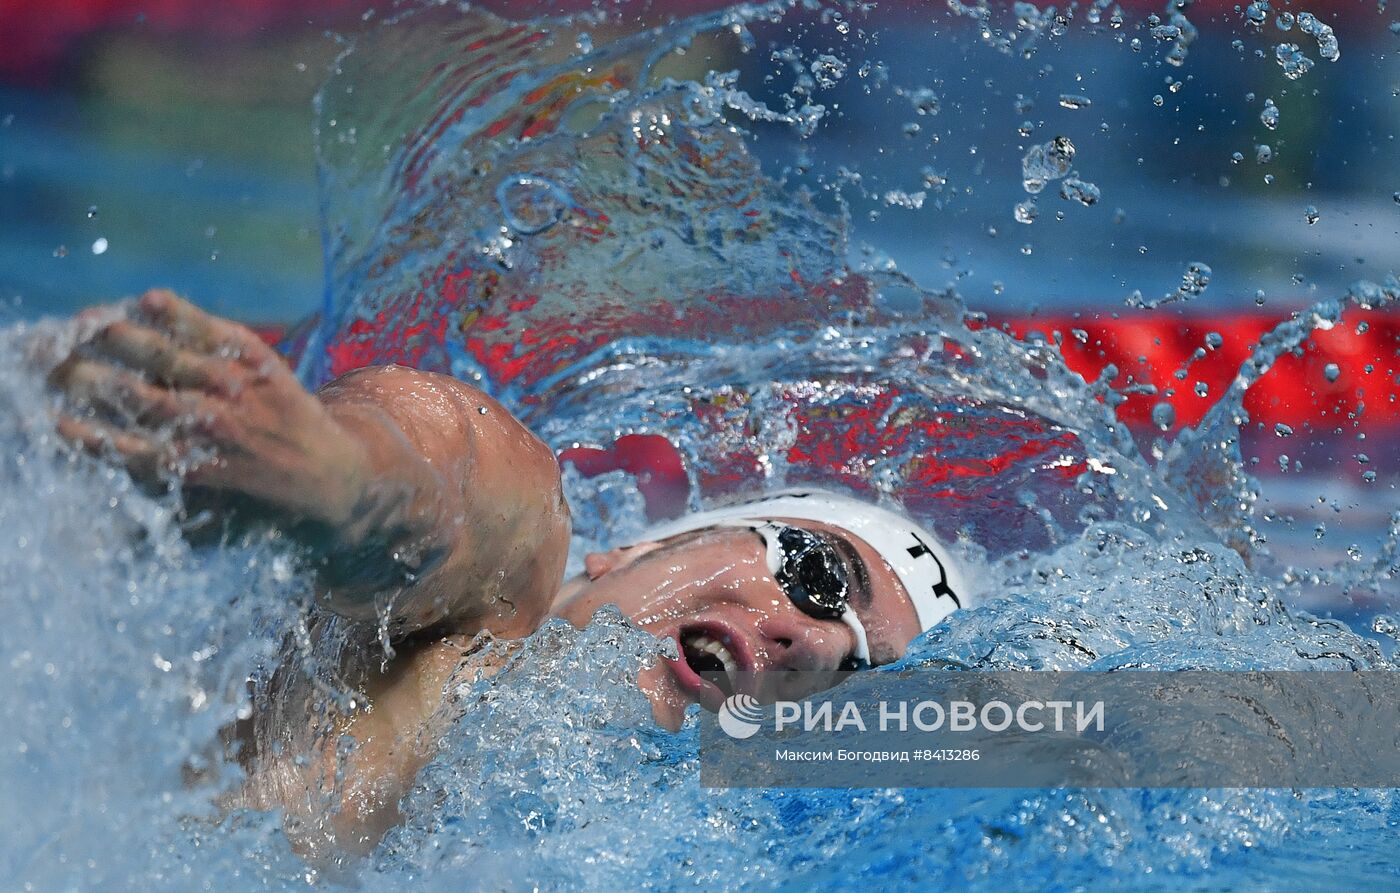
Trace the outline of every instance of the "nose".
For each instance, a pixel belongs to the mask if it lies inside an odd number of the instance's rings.
[[[855,648],[854,636],[850,629],[840,622],[815,620],[795,610],[766,618],[760,625],[758,630],[769,653],[770,666],[765,669],[833,672]]]

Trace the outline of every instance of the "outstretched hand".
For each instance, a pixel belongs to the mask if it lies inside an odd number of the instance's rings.
[[[166,290],[152,290],[142,296],[129,316],[106,324],[73,351],[54,371],[49,381],[68,398],[57,424],[59,433],[92,453],[117,458],[136,476],[147,479],[176,478],[191,486],[249,497],[286,516],[341,526],[352,517],[366,485],[369,464],[363,446],[338,424],[318,398],[305,389],[279,355],[248,328],[206,313]]]

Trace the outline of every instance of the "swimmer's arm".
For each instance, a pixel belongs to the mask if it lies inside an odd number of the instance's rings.
[[[463,683],[477,678],[475,674],[492,675],[499,668],[500,658],[479,659],[473,671],[463,671],[463,661],[477,648],[465,637],[448,637],[436,642],[406,646],[400,658],[383,668],[371,670],[363,686],[368,705],[336,720],[336,731],[308,754],[260,752],[256,739],[246,739],[244,756],[249,774],[241,789],[224,800],[225,806],[265,810],[282,809],[297,819],[286,824],[297,850],[312,858],[333,857],[337,852],[369,853],[387,830],[400,822],[399,803],[412,787],[420,770],[436,753],[438,740],[451,720],[445,689],[460,673]],[[342,735],[354,739],[354,748],[342,749]]]
[[[551,451],[492,398],[449,376],[390,366],[355,371],[328,384],[317,395],[334,420],[364,448],[368,476],[349,515],[333,528],[334,546],[328,550],[323,573],[329,607],[350,617],[374,617],[376,596],[409,585],[390,605],[394,632],[421,629],[447,620],[456,629],[488,629],[504,635],[529,633],[539,622],[562,577],[570,527],[557,464]]]
[[[327,385],[317,396],[307,392],[279,356],[247,328],[208,314],[165,290],[145,294],[131,314],[108,321],[56,369],[51,380],[68,396],[70,411],[59,418],[59,432],[94,452],[123,460],[137,475],[156,478],[176,467],[187,490],[216,496],[216,507],[252,508],[314,549],[328,606],[347,616],[368,621],[385,607],[392,635],[439,624],[510,635],[528,632],[538,622],[562,575],[570,527],[552,453],[492,399],[451,378],[392,366],[355,372]]]

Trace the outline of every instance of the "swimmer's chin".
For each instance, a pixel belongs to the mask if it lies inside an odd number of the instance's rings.
[[[697,699],[685,693],[678,684],[672,670],[663,659],[657,658],[653,664],[642,670],[638,677],[639,687],[651,703],[653,720],[658,726],[671,732],[677,732],[682,727],[687,709],[693,703],[698,703]]]

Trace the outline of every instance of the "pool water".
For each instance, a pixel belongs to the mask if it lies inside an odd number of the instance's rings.
[[[744,6],[638,27],[629,17],[600,13],[512,24],[483,11],[410,4],[347,42],[316,102],[326,277],[319,313],[284,342],[307,383],[386,360],[449,371],[496,394],[556,450],[607,446],[627,435],[665,435],[684,463],[690,501],[814,481],[899,501],[960,551],[979,581],[978,604],[920,638],[897,668],[1393,669],[1396,540],[1394,463],[1374,456],[1378,476],[1349,482],[1366,504],[1363,542],[1333,566],[1287,570],[1302,561],[1266,515],[1284,497],[1253,478],[1242,440],[1245,391],[1313,332],[1395,312],[1394,241],[1329,236],[1307,248],[1259,237],[1281,256],[1297,250],[1318,293],[1296,291],[1298,318],[1282,322],[1261,343],[1195,427],[1173,429],[1170,441],[1132,430],[1114,414],[1131,381],[1087,381],[1067,368],[1052,339],[1018,338],[984,322],[988,301],[1043,280],[1048,303],[1098,282],[1095,267],[1147,289],[1143,301],[1220,301],[1221,281],[1251,294],[1292,280],[1247,244],[1211,255],[1211,279],[1136,250],[1143,231],[1103,235],[1115,226],[1109,194],[1133,198],[1133,227],[1208,215],[1191,194],[1131,181],[1114,128],[1163,106],[1119,107],[1109,86],[1150,58],[1154,81],[1186,80],[1199,56],[1236,52],[1212,33],[1190,42],[1170,11],[1153,23],[1104,3],[1076,11],[1075,32],[1048,12],[953,4],[925,44],[997,75],[919,82],[909,48],[844,4]],[[581,631],[553,622],[528,639],[492,679],[451,690],[452,727],[403,805],[405,820],[364,860],[309,864],[290,851],[277,815],[220,811],[216,797],[240,771],[221,760],[219,730],[281,694],[279,664],[312,683],[312,706],[335,697],[338,638],[294,633],[312,621],[308,578],[270,534],[194,548],[182,536],[178,500],[71,453],[53,439],[42,378],[75,336],[58,320],[13,320],[0,353],[0,576],[6,617],[1,871],[19,889],[1314,889],[1395,884],[1393,790],[708,790],[700,787],[694,723],[675,735],[656,729],[631,679],[662,647],[611,612]],[[565,469],[577,526],[573,564],[587,548],[628,539],[656,512],[635,477]],[[1273,44],[1300,38],[1232,24],[1268,57],[1240,57],[1279,79]],[[1365,256],[1365,272],[1335,282],[1327,238]],[[1086,46],[1102,55],[1072,89],[1051,77]],[[861,107],[902,103],[891,150]],[[1366,402],[1394,401],[1393,357],[1382,357]],[[1318,33],[1302,41],[1317,62],[1298,82],[1330,83]],[[1015,141],[1033,95],[1054,123]],[[1078,137],[1073,166],[1054,160],[1053,125]],[[1325,597],[1352,623],[1317,618],[1299,606]],[[1271,196],[1254,198],[1260,229],[1278,225]],[[1364,220],[1380,206],[1371,194],[1342,210]],[[1335,436],[1333,452],[1355,452],[1355,428]]]

